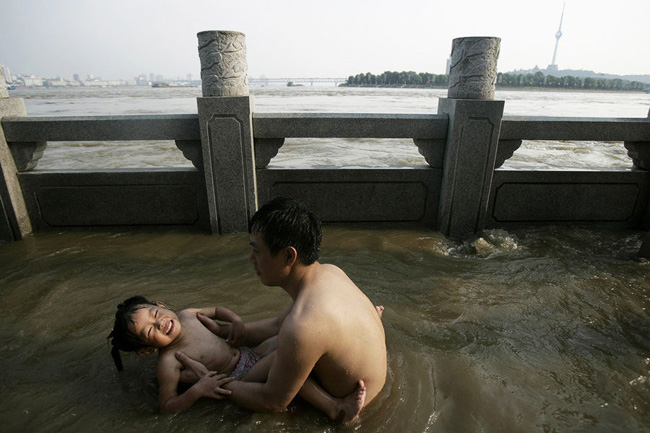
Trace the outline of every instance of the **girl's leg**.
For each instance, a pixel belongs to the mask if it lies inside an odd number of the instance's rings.
[[[264,383],[267,379],[269,371],[275,356],[275,351],[274,351],[259,360],[253,365],[245,376],[241,379],[242,381]]]
[[[275,350],[277,346],[277,335],[269,338],[253,348],[252,349],[260,358],[242,379],[243,381],[252,382],[258,382],[262,383],[266,382],[271,365],[275,356]]]

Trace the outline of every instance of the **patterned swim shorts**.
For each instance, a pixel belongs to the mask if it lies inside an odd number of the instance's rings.
[[[261,357],[250,349],[245,347],[240,347],[240,356],[238,361],[234,369],[229,375],[237,380],[241,380],[256,363]]]

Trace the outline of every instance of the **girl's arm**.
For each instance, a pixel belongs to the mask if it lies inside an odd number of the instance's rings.
[[[180,378],[180,364],[174,360],[168,359],[158,363],[159,398],[160,410],[163,412],[173,413],[182,411],[193,405],[199,398],[204,397],[219,399],[223,399],[225,395],[232,393],[221,386],[232,381],[233,379],[224,374],[217,374],[217,372],[207,372],[202,375],[197,383],[192,386],[183,393],[179,395],[177,389]]]

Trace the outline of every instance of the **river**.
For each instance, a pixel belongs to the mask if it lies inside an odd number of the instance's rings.
[[[635,258],[643,231],[560,227],[486,231],[480,238],[464,243],[453,242],[428,229],[326,225],[320,261],[341,266],[375,304],[384,305],[389,371],[385,388],[350,430],[361,432],[421,432],[574,431],[607,432],[650,431],[650,262]],[[284,307],[289,298],[281,289],[262,286],[246,258],[249,251],[247,235],[213,236],[198,232],[106,229],[42,232],[15,243],[0,244],[0,359],[3,375],[0,385],[2,431],[73,432],[81,431],[304,432],[346,431],[300,401],[280,414],[253,414],[224,401],[201,401],[184,413],[169,416],[158,412],[155,356],[124,355],[125,372],[115,371],[106,339],[117,303],[137,293],[167,303],[174,309],[224,304],[248,320],[267,317]],[[24,97],[29,114],[42,116],[156,113],[194,113],[199,89],[24,89],[10,94]],[[408,89],[277,88],[251,89],[259,111],[402,112],[434,112],[444,91]],[[646,117],[650,102],[647,94],[544,92],[509,92],[496,92],[506,103],[506,115],[542,115],[588,117]],[[630,159],[611,152],[598,155],[591,144],[577,143],[578,151],[564,143],[531,144],[530,148],[563,146],[564,155],[550,158],[541,150],[514,163],[544,168],[580,164],[631,166]],[[58,168],[66,158],[47,155],[58,146],[73,155],[79,148],[90,153],[70,165],[80,169],[96,159],[95,150],[113,147],[104,143],[80,145],[50,145],[38,169]],[[304,165],[332,164],[304,150],[309,144],[298,143],[273,164]],[[338,165],[357,165],[380,146],[368,144],[367,149],[352,149],[349,141],[345,152],[356,154]],[[371,160],[370,164],[421,163],[393,152]],[[598,149],[609,151],[622,146],[619,142]],[[128,152],[141,153],[143,145],[133,145]],[[166,155],[159,165],[174,165]],[[148,157],[135,156],[143,166]],[[342,152],[324,150],[325,156]]]
[[[135,87],[116,88],[29,88],[12,91],[10,95],[24,98],[28,114],[35,116],[63,116],[197,113],[196,98],[201,96],[199,87],[157,88]],[[288,87],[251,87],[256,112],[433,113],[437,112],[438,98],[447,96],[445,89],[343,88],[326,86]],[[381,167],[426,164],[413,142],[407,139],[306,139],[295,138],[287,140],[271,163],[275,167],[319,166],[324,167]],[[505,116],[524,116],[597,117],[647,117],[650,104],[650,93],[519,91],[497,91],[495,98],[505,101]],[[39,169],[186,167],[192,166],[171,141],[105,143],[99,142],[51,142],[39,164]],[[631,161],[621,143],[548,141],[526,141],[503,168],[568,168],[631,167]]]

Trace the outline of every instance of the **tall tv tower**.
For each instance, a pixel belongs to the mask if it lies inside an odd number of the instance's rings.
[[[556,63],[556,58],[559,42],[560,39],[562,35],[562,31],[561,31],[564,12],[566,4],[567,3],[564,3],[559,26],[558,30],[555,35],[556,41],[553,55],[552,62],[548,67],[547,70],[557,71],[558,67]]]

